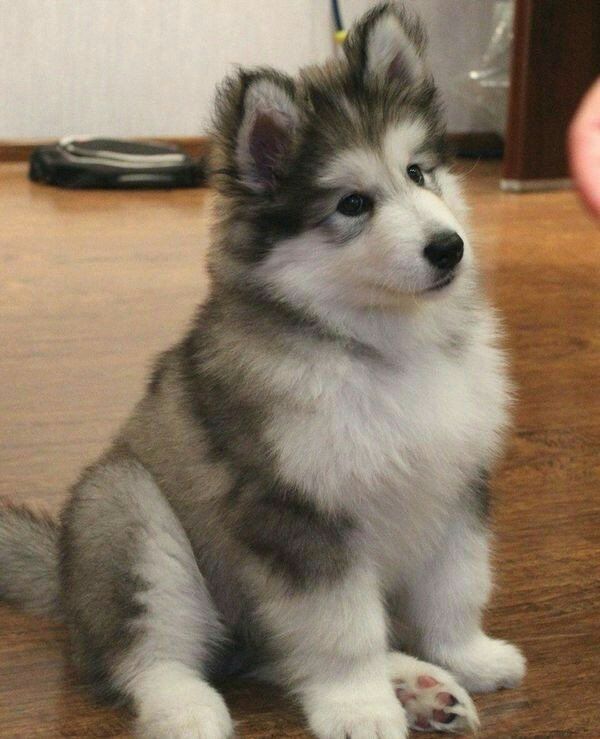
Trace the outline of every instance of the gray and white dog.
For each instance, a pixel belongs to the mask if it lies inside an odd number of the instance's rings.
[[[425,33],[416,17],[397,4],[386,3],[369,12],[349,33],[341,59],[303,71],[296,80],[270,69],[244,70],[224,82],[217,99],[213,148],[213,183],[219,194],[210,262],[212,291],[185,337],[157,360],[147,391],[105,455],[81,475],[58,525],[17,507],[0,512],[0,596],[35,611],[58,614],[68,625],[73,658],[83,676],[100,690],[129,700],[137,714],[140,735],[157,739],[227,739],[235,730],[226,705],[210,681],[239,669],[277,681],[300,700],[312,732],[322,739],[402,739],[410,727],[462,732],[477,727],[476,711],[466,691],[487,691],[520,683],[526,662],[516,647],[483,634],[480,616],[491,592],[486,477],[500,450],[507,419],[508,394],[504,357],[496,346],[497,322],[480,288],[476,264],[464,223],[465,206],[449,166],[440,101],[425,62]]]

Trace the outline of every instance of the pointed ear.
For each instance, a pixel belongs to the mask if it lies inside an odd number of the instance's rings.
[[[363,76],[363,80],[377,79],[383,82],[390,81],[397,81],[406,86],[416,85],[430,77],[425,58],[427,40],[426,33],[419,18],[400,4],[395,2],[388,2],[378,6],[364,16],[351,31],[346,42],[346,53],[350,62]]]
[[[213,181],[217,187],[239,184],[258,192],[274,189],[289,164],[297,139],[300,117],[294,82],[291,78],[268,68],[247,71],[243,69],[223,82],[217,93],[211,153],[213,171],[225,177]]]
[[[299,112],[295,99],[293,79],[270,70],[260,70],[255,72],[240,72],[239,77],[229,85],[228,101],[221,100],[221,119],[228,124],[226,133],[231,164],[241,182],[257,191],[273,189],[286,168],[294,147],[299,121]],[[227,107],[234,109],[227,112]]]

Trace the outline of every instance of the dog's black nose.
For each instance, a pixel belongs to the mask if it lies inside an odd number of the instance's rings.
[[[436,267],[443,270],[449,270],[455,267],[462,259],[464,250],[464,243],[461,237],[455,232],[444,232],[436,235],[430,243],[424,248],[424,254],[427,260]]]

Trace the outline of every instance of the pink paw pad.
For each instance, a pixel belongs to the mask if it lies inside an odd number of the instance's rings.
[[[453,706],[457,704],[457,700],[454,696],[447,692],[441,692],[436,695],[437,702],[442,706]]]
[[[454,696],[450,693],[438,693],[435,697],[437,701],[442,707],[449,706],[455,706],[458,702]]]
[[[417,684],[419,688],[425,689],[434,687],[440,685],[439,681],[435,680],[433,677],[422,675],[417,678]]]
[[[400,702],[404,705],[409,702],[417,699],[417,694],[400,688],[401,689],[396,689],[396,695]]]
[[[415,672],[417,673],[395,681],[395,693],[407,713],[410,726],[418,731],[446,731],[456,733],[465,733],[476,730],[478,723],[476,712],[469,697],[459,686],[454,684],[453,678],[449,674],[444,681],[441,677],[434,677],[430,674]]]
[[[443,710],[435,709],[432,713],[433,719],[437,722],[443,724],[448,724],[452,722],[456,718],[456,714],[452,713],[447,713]]]
[[[432,729],[432,727],[428,719],[424,716],[418,716],[414,724],[415,727],[423,730],[427,730]]]

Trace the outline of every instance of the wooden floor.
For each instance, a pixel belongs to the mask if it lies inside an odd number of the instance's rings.
[[[600,584],[599,580],[600,396],[600,237],[572,193],[509,195],[497,191],[498,168],[479,163],[467,177],[482,261],[494,299],[505,317],[514,378],[519,389],[514,432],[504,461],[495,478],[498,586],[487,619],[491,633],[518,642],[529,658],[529,674],[522,689],[477,698],[485,739],[600,737]],[[97,193],[64,191],[29,184],[23,165],[3,165],[0,171],[0,495],[57,510],[80,467],[97,455],[139,395],[152,354],[171,343],[207,289],[204,270],[210,195],[205,191]],[[62,657],[65,638],[62,626],[23,615],[0,604],[0,737],[129,737],[131,720],[125,712],[95,706]],[[270,689],[242,684],[224,687],[242,738],[307,737],[297,710]]]

